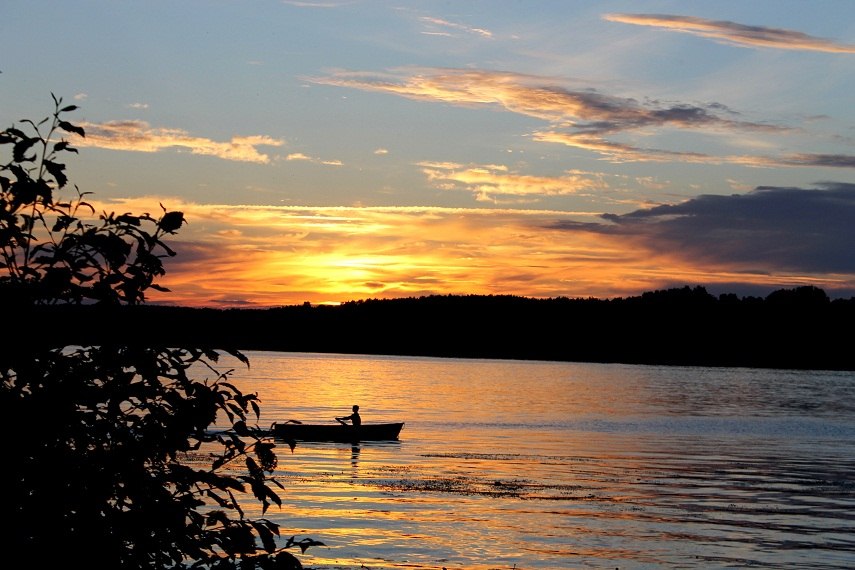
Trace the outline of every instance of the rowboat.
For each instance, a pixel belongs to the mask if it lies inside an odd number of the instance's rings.
[[[364,441],[393,441],[398,439],[404,423],[385,423],[363,424],[359,426],[353,426],[349,424],[325,424],[277,423],[272,424],[271,429],[275,437],[291,441],[320,441],[354,443]]]

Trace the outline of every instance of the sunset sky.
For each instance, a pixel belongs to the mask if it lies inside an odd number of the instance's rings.
[[[86,129],[86,139],[68,136],[81,153],[67,156],[69,178],[106,212],[182,210],[188,223],[169,243],[177,252],[161,281],[172,293],[150,292],[149,302],[215,306],[268,306],[443,294],[508,294],[535,297],[625,297],[660,288],[703,285],[711,292],[764,296],[775,289],[816,284],[833,297],[855,297],[855,2],[850,0],[586,1],[240,1],[6,0],[0,6],[0,128],[51,114],[51,93],[81,107],[67,118]]]

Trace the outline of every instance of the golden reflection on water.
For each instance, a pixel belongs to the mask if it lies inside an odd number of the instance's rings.
[[[571,411],[580,410],[589,415],[607,416],[623,411],[613,407],[616,401],[624,408],[639,400],[630,387],[609,385],[611,379],[592,368],[586,372],[586,376],[568,384],[566,375],[549,373],[538,376],[536,383],[530,378],[532,366],[549,371],[553,363],[521,363],[485,360],[370,358],[360,356],[309,354],[300,353],[289,358],[257,358],[248,372],[238,371],[238,376],[248,378],[247,389],[260,392],[266,420],[332,421],[332,416],[348,412],[353,404],[360,404],[364,421],[462,421],[473,423],[511,422],[521,417],[560,421]],[[514,385],[511,392],[495,388],[509,383]],[[603,391],[609,391],[610,398],[603,398]]]
[[[289,419],[326,423],[359,403],[364,421],[406,421],[400,442],[350,444],[298,443],[293,452],[281,442],[277,475],[284,485],[282,510],[273,507],[265,516],[282,525],[282,536],[312,537],[327,546],[310,548],[301,559],[305,565],[321,570],[348,568],[439,568],[475,570],[597,568],[712,568],[758,566],[847,569],[855,558],[855,435],[855,414],[845,407],[855,393],[855,377],[831,374],[817,379],[788,373],[572,364],[298,354],[250,353],[251,369],[235,372],[235,384],[262,397],[262,426]],[[792,416],[789,401],[812,391],[816,399],[843,402],[823,415]],[[255,506],[247,514],[261,516]]]

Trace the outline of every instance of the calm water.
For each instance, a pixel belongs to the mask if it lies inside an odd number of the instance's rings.
[[[675,568],[855,568],[855,373],[647,366],[250,352],[250,370],[235,362],[235,383],[262,398],[261,426],[290,419],[328,423],[359,403],[364,421],[406,421],[400,443],[300,444],[291,452],[285,444],[280,447],[278,476],[285,486],[282,510],[275,507],[265,516],[281,524],[283,536],[309,537],[326,543],[299,557],[305,566],[324,570],[352,568],[470,569]]]

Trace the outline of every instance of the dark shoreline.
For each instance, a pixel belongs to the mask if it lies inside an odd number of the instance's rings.
[[[350,302],[335,306],[300,305],[262,309],[217,309],[150,305],[113,307],[95,306],[42,306],[13,310],[30,331],[16,338],[57,345],[118,343],[301,352],[477,358],[796,369],[855,370],[855,299],[830,301],[821,290],[811,287],[777,291],[765,298],[710,295],[701,287],[649,292],[637,297],[606,300],[557,298],[539,299],[512,296],[454,295]]]

